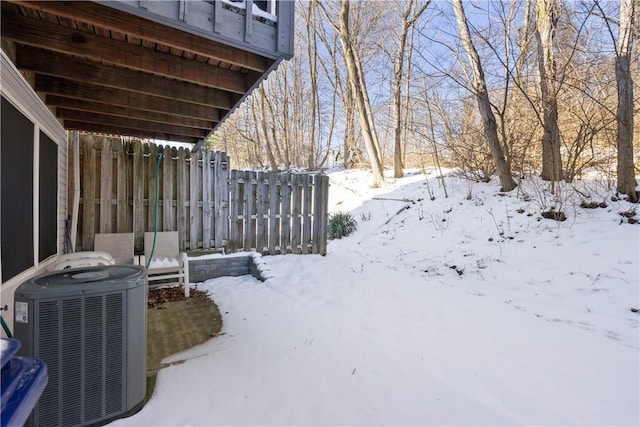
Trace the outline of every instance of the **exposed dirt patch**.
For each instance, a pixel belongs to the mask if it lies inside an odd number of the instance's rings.
[[[582,208],[589,209],[603,208],[607,208],[609,206],[604,202],[599,202],[601,203],[595,202],[590,202],[582,201],[580,205]]]
[[[166,365],[162,364],[162,360],[171,355],[188,349],[204,342],[218,335],[222,327],[222,319],[217,306],[205,292],[192,288],[189,299],[184,297],[184,289],[180,286],[174,286],[150,290],[148,299],[147,322],[147,399],[152,395],[157,371]]]
[[[567,218],[563,211],[555,211],[552,207],[550,210],[542,212],[541,216],[547,219],[552,219],[561,222],[566,220]]]
[[[632,224],[636,224],[638,223],[638,219],[636,216],[636,210],[634,209],[630,209],[632,210],[618,213],[624,218],[626,218],[628,223]]]

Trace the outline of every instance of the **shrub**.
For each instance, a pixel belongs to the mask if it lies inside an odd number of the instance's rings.
[[[347,236],[356,230],[357,226],[357,222],[350,213],[344,212],[338,212],[329,216],[328,225],[328,235],[329,239],[341,238]]]

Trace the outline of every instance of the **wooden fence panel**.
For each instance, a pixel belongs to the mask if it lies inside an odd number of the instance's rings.
[[[255,250],[264,254],[309,253],[326,253],[326,235],[328,180],[327,176],[270,172],[234,171],[230,169],[229,159],[225,153],[198,152],[191,153],[183,148],[161,147],[136,141],[130,142],[113,139],[81,136],[81,201],[77,250],[92,250],[95,232],[134,232],[136,253],[143,252],[143,233],[147,231],[178,231],[180,250],[224,249],[232,252]]]

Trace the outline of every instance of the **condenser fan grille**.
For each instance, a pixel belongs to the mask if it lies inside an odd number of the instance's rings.
[[[100,421],[124,410],[124,327],[125,317],[123,292],[117,293],[44,302],[39,303],[37,320],[40,333],[39,345],[35,354],[46,363],[49,369],[49,382],[40,399],[36,412],[39,426],[78,426]],[[108,376],[104,377],[106,371]]]
[[[34,284],[42,286],[71,285],[76,285],[99,282],[119,282],[128,280],[140,274],[140,268],[135,266],[114,265],[116,266],[101,266],[61,270],[56,273],[43,276],[33,280]]]

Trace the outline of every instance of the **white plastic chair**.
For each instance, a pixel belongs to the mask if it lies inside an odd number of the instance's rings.
[[[189,272],[188,261],[186,253],[179,251],[178,235],[178,231],[170,231],[166,232],[146,232],[144,235],[144,243],[145,259],[148,264],[147,270],[149,282],[157,280],[174,279],[178,279],[178,283],[183,284],[185,292],[185,297],[189,297]],[[154,245],[154,233],[155,235],[155,248]]]

